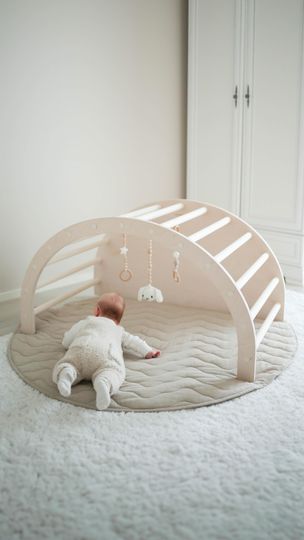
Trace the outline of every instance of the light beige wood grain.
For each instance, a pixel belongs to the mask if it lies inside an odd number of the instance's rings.
[[[238,378],[249,381],[255,381],[257,343],[254,322],[256,318],[263,319],[263,336],[274,319],[283,321],[285,300],[285,284],[280,266],[273,252],[264,240],[252,227],[232,213],[212,205],[184,199],[175,199],[164,201],[157,201],[123,216],[90,220],[75,224],[57,233],[40,248],[30,263],[23,282],[20,307],[21,328],[24,333],[35,333],[35,315],[50,306],[61,302],[94,285],[96,295],[113,289],[130,298],[137,298],[138,289],[148,283],[148,252],[149,240],[153,241],[153,284],[162,290],[167,302],[179,305],[230,312],[233,318],[238,338]],[[70,253],[72,267],[69,273],[75,273],[74,255],[88,251],[82,246],[64,254],[60,253],[65,247],[100,235],[100,239],[94,242],[96,252],[94,260],[89,253],[94,269],[94,278],[77,288],[38,304],[35,296],[40,276],[44,269],[55,261],[66,260]],[[133,275],[131,280],[124,282],[119,277],[123,268],[123,259],[120,252],[126,234],[129,268]],[[181,279],[179,283],[172,279],[173,257],[174,252],[180,252],[180,271]],[[56,282],[56,275],[48,280]],[[86,267],[83,262],[78,269]],[[70,275],[65,269],[64,276]]]

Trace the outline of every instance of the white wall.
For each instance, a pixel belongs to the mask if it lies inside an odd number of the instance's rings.
[[[0,293],[19,288],[26,268],[32,256],[42,243],[61,228],[84,219],[118,214],[156,199],[184,196],[186,131],[187,0],[0,0],[0,58],[1,74],[0,97],[0,246],[1,252]]]

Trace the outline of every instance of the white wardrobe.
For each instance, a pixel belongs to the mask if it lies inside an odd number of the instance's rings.
[[[297,284],[303,284],[304,210],[304,132],[303,32],[304,12],[304,0],[189,0],[188,117],[188,148],[187,197],[217,205],[232,211],[254,226],[270,244],[282,265],[287,282]]]

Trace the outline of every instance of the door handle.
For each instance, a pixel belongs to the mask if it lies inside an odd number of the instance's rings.
[[[244,96],[247,102],[247,107],[249,107],[250,103],[250,89],[248,84],[247,86],[247,90],[245,96]]]
[[[238,87],[236,84],[235,89],[235,91],[232,97],[233,97],[235,105],[235,107],[237,107],[238,99]]]

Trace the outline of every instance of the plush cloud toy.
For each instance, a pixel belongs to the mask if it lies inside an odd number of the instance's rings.
[[[160,290],[150,284],[140,288],[138,292],[138,301],[140,301],[145,300],[150,302],[155,301],[159,303],[163,302],[163,296],[161,290]]]

